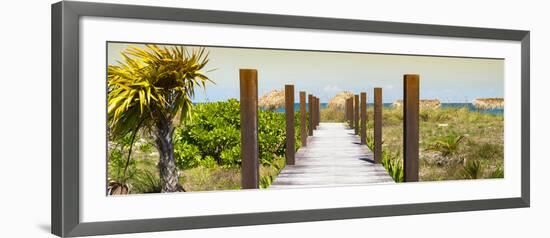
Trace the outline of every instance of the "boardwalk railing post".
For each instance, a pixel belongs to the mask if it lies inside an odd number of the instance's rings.
[[[242,153],[241,178],[241,185],[243,189],[254,189],[259,187],[259,162],[258,139],[258,93],[257,70],[253,69],[240,69],[240,108],[241,130],[241,149]]]
[[[346,98],[346,100],[344,104],[344,121],[349,124],[349,98]]]
[[[316,130],[318,126],[319,128],[319,115],[322,113],[319,110],[319,98],[317,97],[315,97],[315,128]]]
[[[315,130],[316,129],[315,120],[316,116],[315,101],[315,96],[312,96],[311,107],[312,111],[311,109],[311,116],[310,121],[311,119],[312,130]]]
[[[308,135],[311,136],[313,135],[313,96],[314,95],[310,94],[308,96],[308,126],[309,128]]]
[[[374,88],[374,159],[375,163],[380,163],[382,159],[382,111],[383,107],[382,102],[382,89],[380,88]]]
[[[315,96],[314,99],[314,110],[315,114],[313,115],[315,115],[314,120],[314,126],[315,124],[314,128],[317,129],[318,125],[319,113],[318,101],[318,97]]]
[[[354,123],[355,135],[358,135],[359,133],[359,103],[360,105],[359,99],[359,95],[354,95]]]
[[[317,126],[319,126],[321,117],[320,114],[321,116],[321,109],[320,102],[320,98],[318,98],[316,99],[317,105],[317,109],[318,107],[317,112],[318,112],[317,115]]]
[[[311,117],[313,128],[314,131],[316,128],[316,105],[315,107],[316,103],[316,98],[314,95],[312,98],[312,113]]]
[[[403,111],[403,116],[404,120],[403,125],[404,133],[403,137],[404,165],[404,172],[405,182],[411,182],[418,181],[419,173],[419,167],[418,163],[419,157],[419,75],[412,75],[408,74],[404,76],[404,88]]]
[[[367,108],[367,103],[366,92],[361,92],[360,97],[361,104],[360,107],[361,114],[360,133],[361,143],[362,145],[366,144],[366,132],[367,116],[366,112]]]
[[[350,110],[350,128],[354,128],[354,110],[353,101],[353,97],[351,97],[347,100],[349,100]]]
[[[353,128],[354,124],[353,119],[354,118],[353,113],[353,97],[349,97],[351,98],[348,98],[349,112],[349,127],[352,128]]]
[[[308,134],[306,124],[306,94],[304,91],[300,91],[300,130],[301,142],[301,146],[303,147],[307,146],[307,138]]]
[[[295,136],[294,113],[294,85],[285,85],[285,106],[286,128],[286,148],[285,152],[286,158],[286,165],[294,165],[295,161]]]

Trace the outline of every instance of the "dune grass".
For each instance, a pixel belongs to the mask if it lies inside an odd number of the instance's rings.
[[[428,109],[420,111],[420,136],[419,175],[420,181],[454,180],[460,179],[503,178],[503,116],[473,112],[465,108],[443,108],[441,109]],[[383,151],[402,162],[403,117],[401,109],[383,109]],[[369,134],[372,133],[373,121],[368,121]],[[372,118],[373,110],[368,110],[368,118]]]
[[[320,110],[320,114],[321,122],[344,122],[345,120],[345,115],[344,110],[342,110],[332,107],[328,107]]]

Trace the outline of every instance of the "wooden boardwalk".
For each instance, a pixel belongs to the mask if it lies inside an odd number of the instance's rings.
[[[382,165],[373,163],[373,155],[366,145],[360,145],[360,138],[354,134],[354,130],[349,128],[343,123],[320,123],[317,130],[315,130],[313,136],[308,137],[307,147],[300,148],[296,153],[295,165],[287,165],[280,173],[269,188],[272,189],[305,187],[317,187],[370,184],[385,183],[395,183]]]

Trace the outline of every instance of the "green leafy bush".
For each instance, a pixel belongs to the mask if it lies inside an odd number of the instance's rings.
[[[202,158],[199,149],[196,145],[189,144],[185,142],[178,142],[180,143],[175,143],[174,148],[174,155],[178,168],[183,169],[192,168],[198,166]]]
[[[440,152],[442,156],[446,157],[452,155],[453,155],[458,151],[460,143],[464,137],[462,135],[450,134],[436,139],[434,143],[431,144],[427,149],[432,150]]]
[[[240,166],[241,162],[241,151],[240,114],[240,103],[235,99],[230,99],[226,101],[196,104],[192,113],[191,120],[175,129],[174,144],[174,149],[177,165],[181,169],[187,169],[199,166],[211,166],[214,164],[227,167]],[[259,110],[258,115],[258,136],[260,163],[264,165],[270,165],[276,157],[284,157],[286,148],[285,114],[268,110]],[[300,113],[295,114],[296,150],[300,145],[300,127],[299,123]]]

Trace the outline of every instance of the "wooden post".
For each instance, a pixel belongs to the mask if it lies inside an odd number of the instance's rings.
[[[344,104],[344,121],[349,124],[349,98],[346,98],[346,102]]]
[[[317,97],[316,101],[317,105],[317,109],[318,107],[317,112],[318,112],[317,115],[317,126],[319,126],[321,117],[321,107],[320,98]]]
[[[311,101],[311,111],[310,118],[312,129],[313,130],[315,130],[315,116],[316,118],[315,113],[315,96],[312,96]]]
[[[314,95],[310,94],[308,96],[308,124],[309,128],[308,135],[311,136],[313,135],[313,96]]]
[[[349,98],[350,110],[350,128],[354,128],[354,112],[353,97],[351,97]]]
[[[306,124],[306,94],[304,91],[300,91],[300,118],[301,120],[300,125],[301,145],[304,147],[308,146],[307,145],[307,138],[308,134]]]
[[[295,136],[294,113],[294,85],[285,85],[285,106],[286,128],[286,148],[285,152],[286,158],[286,165],[294,165],[295,161]]]
[[[258,139],[258,93],[257,70],[253,69],[240,69],[240,108],[241,130],[241,153],[242,157],[241,174],[241,183],[242,189],[255,189],[259,187],[259,162]]]
[[[315,122],[316,116],[315,99],[316,99],[315,96],[312,96],[312,111],[311,115],[312,127],[314,131],[316,128],[316,124]]]
[[[315,128],[317,131],[317,127],[319,126],[319,98],[317,97],[315,97],[315,100],[313,100],[315,103]]]
[[[347,99],[349,111],[348,118],[348,123],[350,128],[353,128],[353,99],[351,98],[349,98]]]
[[[380,88],[374,88],[374,152],[374,159],[375,163],[380,163],[382,159],[382,111],[383,107],[382,102],[382,89]]]
[[[359,133],[359,103],[360,105],[359,99],[359,95],[354,95],[354,123],[355,135],[358,135]]]
[[[419,157],[419,75],[404,75],[404,88],[403,111],[403,116],[404,120],[403,124],[404,132],[403,138],[404,164],[404,172],[405,182],[411,182],[418,181],[419,173],[419,167],[418,163]]]
[[[366,134],[367,116],[366,112],[367,108],[367,101],[366,92],[361,92],[360,97],[361,104],[360,107],[361,115],[360,132],[361,144],[364,145],[366,144]]]

